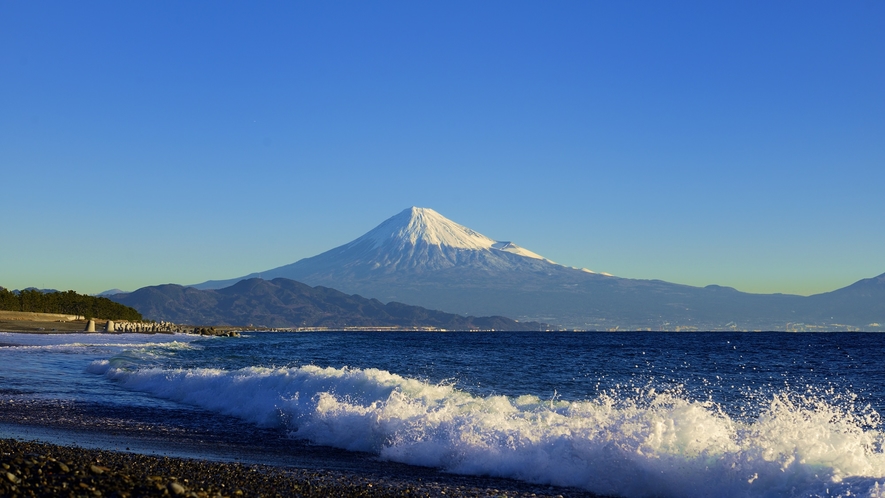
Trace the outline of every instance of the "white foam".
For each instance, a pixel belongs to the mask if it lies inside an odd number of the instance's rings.
[[[177,334],[141,334],[135,333],[113,334],[80,333],[46,334],[14,333],[0,332],[0,342],[13,345],[8,347],[43,347],[50,348],[54,346],[83,347],[92,347],[96,346],[109,347],[134,347],[153,344],[161,344],[176,343],[183,344],[206,338],[197,335]]]
[[[442,468],[456,473],[504,476],[532,482],[581,487],[597,493],[625,496],[876,496],[885,481],[884,437],[877,414],[867,407],[854,407],[853,400],[827,401],[822,397],[782,392],[760,399],[759,416],[744,422],[727,416],[716,403],[692,399],[681,392],[630,391],[608,393],[586,401],[552,401],[533,397],[475,396],[448,385],[433,385],[380,370],[318,367],[172,370],[155,368],[136,369],[124,361],[95,362],[89,369],[134,390],[236,416],[261,426],[285,426],[296,436],[324,445],[375,453],[389,460]]]

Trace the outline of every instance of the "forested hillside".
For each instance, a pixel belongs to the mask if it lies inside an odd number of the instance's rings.
[[[87,319],[92,318],[97,318],[117,320],[142,321],[142,315],[136,310],[132,308],[105,298],[79,294],[71,290],[63,292],[45,292],[35,289],[27,289],[20,291],[10,291],[0,286],[0,310],[7,311],[68,314],[81,316]]]

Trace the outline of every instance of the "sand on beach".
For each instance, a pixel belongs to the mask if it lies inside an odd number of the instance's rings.
[[[30,333],[67,333],[84,331],[88,322],[81,316],[58,314],[9,311],[0,311],[0,331],[5,332]],[[104,324],[106,320],[96,319],[96,328]]]

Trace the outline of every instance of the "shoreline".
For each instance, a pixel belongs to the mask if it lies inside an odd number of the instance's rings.
[[[49,314],[25,312],[0,311],[0,332],[42,334],[48,334],[55,333],[59,334],[85,332],[88,321],[72,315]]]
[[[415,481],[398,479],[394,476],[370,476],[327,470],[309,469],[167,457],[57,445],[41,442],[0,439],[0,464],[3,468],[0,484],[0,496],[44,496],[87,493],[93,496],[155,496],[238,497],[242,496],[365,497],[393,497],[404,496],[427,497],[484,497],[501,496],[516,497],[541,496],[534,493],[526,493],[419,480]]]
[[[117,330],[109,332],[103,330],[109,319],[94,318],[96,331],[88,333],[86,329],[89,320],[73,316],[26,312],[0,311],[0,332],[31,334],[70,334],[74,333],[105,334],[135,333],[142,334],[158,334],[181,333],[197,335],[214,335],[229,336],[239,332],[409,332],[455,332],[451,330],[440,329],[433,327],[394,327],[390,326],[374,327],[365,326],[353,327],[267,327],[220,325],[205,325],[165,324],[163,330]],[[120,320],[117,324],[134,323]],[[477,329],[470,332],[482,332]],[[145,324],[154,323],[145,321]]]
[[[0,496],[385,496],[545,497],[586,498],[597,496],[583,490],[530,483],[504,478],[450,474],[438,469],[385,461],[374,455],[314,445],[292,437],[286,428],[261,428],[237,418],[190,406],[126,395],[108,402],[89,401],[73,393],[45,398],[24,378],[0,386]]]
[[[132,333],[149,335],[156,334],[173,334],[177,333],[190,335],[237,336],[239,331],[254,330],[260,330],[253,327],[215,326],[199,326],[147,321],[137,322],[99,318],[86,319],[71,315],[8,311],[0,310],[0,333],[29,334],[72,334],[76,333],[117,335],[127,333]],[[109,324],[114,324],[111,331],[104,330]],[[90,319],[95,330],[88,330]]]
[[[330,496],[511,497],[515,498],[538,497],[589,498],[597,495],[582,490],[538,485],[502,478],[450,474],[439,470],[384,461],[370,455],[313,445],[290,437],[283,429],[260,429],[233,418],[196,409],[179,410],[103,406],[73,401],[31,399],[8,390],[0,392],[0,465],[8,464],[19,483],[14,483],[4,474],[10,470],[0,467],[0,496],[28,496],[39,488],[49,496],[66,489],[94,496],[176,496],[174,482],[187,489],[181,496],[249,496]],[[50,458],[63,462],[72,471],[64,473]],[[97,474],[90,469],[94,465],[106,469]]]

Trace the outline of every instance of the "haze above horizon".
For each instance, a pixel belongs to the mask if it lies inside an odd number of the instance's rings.
[[[427,207],[492,239],[509,241],[561,264],[627,277],[696,285],[720,284],[748,292],[818,294],[885,272],[885,196],[885,4],[878,2],[605,3],[593,2],[298,3],[294,4],[129,3],[3,2],[0,8],[0,151],[5,209],[0,210],[0,285],[11,288],[39,287],[88,292],[230,278],[291,263],[351,241],[409,206]]]

